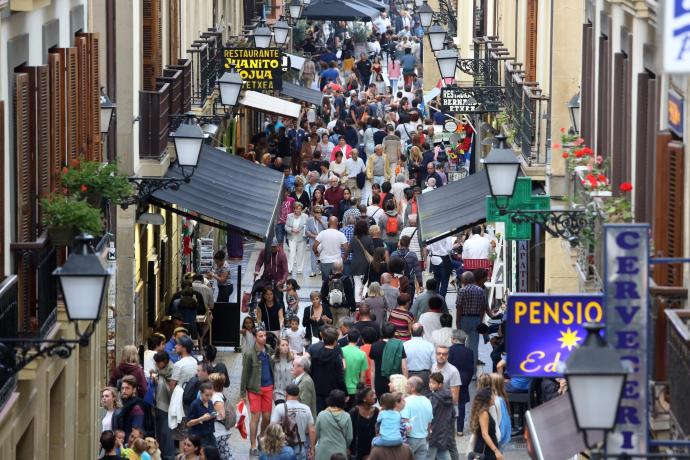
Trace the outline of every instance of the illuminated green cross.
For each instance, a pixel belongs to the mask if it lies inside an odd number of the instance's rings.
[[[510,217],[511,211],[520,210],[550,210],[550,196],[544,195],[532,195],[532,179],[529,177],[519,177],[516,182],[514,195],[508,201],[507,214],[501,214],[495,204],[494,198],[490,196],[486,196],[487,221],[500,222],[504,222],[506,227],[506,233],[505,238],[508,240],[530,240],[532,236],[532,224],[528,223],[517,224],[513,223]]]

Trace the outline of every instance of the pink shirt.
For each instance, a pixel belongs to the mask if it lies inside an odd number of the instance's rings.
[[[389,60],[388,65],[388,78],[391,79],[396,79],[400,77],[401,71],[401,67],[399,61],[395,60]]]

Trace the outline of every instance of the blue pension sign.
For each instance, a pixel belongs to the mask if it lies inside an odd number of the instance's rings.
[[[604,322],[605,312],[602,295],[592,294],[577,294],[549,295],[534,293],[513,294],[509,297],[506,330],[506,338],[508,373],[512,376],[551,377],[560,376],[560,364],[565,362],[570,354],[585,339],[586,331],[582,326],[586,322]]]
[[[648,339],[647,329],[649,310],[648,296],[649,292],[649,224],[606,224],[604,230],[605,267],[606,333],[608,343],[618,351],[621,360],[627,371],[626,380],[616,420],[615,431],[609,434],[608,447],[610,453],[631,452],[646,452],[648,435],[647,391],[648,373],[648,359],[647,355]]]
[[[690,73],[690,1],[686,0],[667,0],[661,3],[664,9],[662,33],[663,53],[663,70],[667,73]]]

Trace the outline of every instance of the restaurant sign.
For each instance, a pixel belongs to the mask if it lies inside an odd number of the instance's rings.
[[[512,376],[547,377],[556,377],[561,375],[561,368],[573,350],[583,342],[587,332],[582,326],[585,322],[604,323],[603,295],[593,294],[575,294],[549,295],[537,293],[511,294],[508,300],[506,331],[506,341],[508,373]]]
[[[662,29],[663,63],[663,71],[667,73],[675,73],[690,74],[690,3],[686,0],[668,0],[664,2],[660,2],[664,12],[661,24]]]
[[[245,82],[244,88],[248,90],[257,91],[272,91],[282,89],[282,84],[283,62],[280,49],[276,48],[228,48],[224,50],[224,69],[229,70],[233,65],[237,71]]]
[[[459,87],[445,87],[441,89],[441,102],[442,110],[447,113],[470,113],[479,112],[480,108],[479,104],[470,94]]]

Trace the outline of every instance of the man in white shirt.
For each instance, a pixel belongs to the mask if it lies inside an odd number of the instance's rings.
[[[440,317],[440,322],[441,328],[436,330],[432,332],[431,337],[432,343],[436,346],[443,346],[450,347],[452,344],[452,334],[453,330],[452,325],[453,320],[451,314],[442,314]]]
[[[359,201],[362,196],[362,190],[357,185],[356,177],[360,173],[366,173],[366,167],[362,159],[358,157],[358,149],[352,149],[350,153],[350,157],[346,161],[345,159],[347,179],[347,186],[350,190],[353,197]]]
[[[439,283],[439,294],[445,298],[447,291],[449,280],[452,270],[451,254],[453,247],[452,239],[450,236],[433,243],[427,246],[427,252],[430,257],[430,268],[435,278]]]
[[[412,325],[411,339],[403,343],[404,348],[407,359],[408,372],[409,376],[415,375],[419,377],[428,385],[428,381],[431,367],[435,361],[434,356],[434,345],[430,342],[424,339],[423,336],[426,332],[421,324],[417,323]]]
[[[481,235],[482,231],[481,226],[477,225],[472,228],[472,236],[465,241],[463,245],[463,249],[462,253],[463,259],[488,259],[489,257],[490,240]]]
[[[338,230],[338,218],[335,216],[331,216],[328,221],[328,228],[322,231],[318,234],[313,247],[314,254],[319,258],[323,281],[329,280],[333,263],[342,259],[342,250],[346,254],[348,245],[347,238],[343,233]]]
[[[428,304],[429,310],[421,314],[419,318],[419,322],[424,328],[424,339],[427,340],[432,341],[433,333],[441,329],[442,327],[441,321],[443,301],[439,296],[429,298]]]
[[[372,26],[373,24],[377,32],[382,34],[385,33],[387,29],[391,27],[391,20],[387,17],[387,13],[384,11],[379,14],[377,18],[372,21]]]
[[[400,234],[400,237],[406,236],[410,236],[410,243],[409,250],[417,255],[419,261],[423,260],[422,255],[420,244],[420,237],[417,225],[417,214],[410,214],[408,218],[408,226],[404,227]]]
[[[396,181],[392,184],[391,188],[391,192],[394,196],[397,204],[398,204],[399,208],[404,198],[404,190],[411,187],[405,181],[405,176],[402,174],[398,174],[396,177]]]
[[[316,441],[316,434],[313,417],[309,406],[304,404],[299,401],[299,388],[297,384],[292,383],[287,385],[286,390],[286,400],[284,404],[276,404],[271,414],[270,423],[285,426],[285,411],[287,406],[287,415],[295,422],[299,436],[299,443],[291,446],[295,452],[297,460],[306,460],[308,451],[312,454]]]

